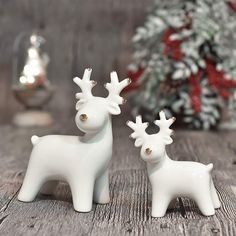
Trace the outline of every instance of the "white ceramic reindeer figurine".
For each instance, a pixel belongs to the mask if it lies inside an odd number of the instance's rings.
[[[135,131],[131,135],[132,138],[136,139],[135,144],[136,148],[141,146],[141,158],[147,162],[147,170],[152,189],[152,217],[162,217],[164,216],[169,205],[172,200],[178,197],[188,197],[195,200],[202,214],[208,216],[215,214],[215,208],[220,208],[220,202],[211,177],[211,172],[214,164],[205,165],[197,162],[181,161],[173,161],[167,155],[165,146],[173,142],[171,135],[174,132],[169,128],[175,120],[175,118],[166,119],[165,114],[162,110],[159,114],[161,119],[154,122],[160,128],[158,133],[149,135],[145,131],[149,123],[142,123],[142,119],[141,116],[136,117],[136,123],[129,121],[126,124]]]
[[[60,180],[68,182],[72,192],[73,205],[75,210],[81,212],[89,212],[92,208],[92,201],[102,204],[109,203],[109,192],[108,164],[112,156],[112,148],[113,140],[111,119],[111,115],[117,115],[121,113],[119,105],[124,103],[124,99],[118,95],[130,82],[128,78],[119,83],[118,79],[117,72],[111,72],[111,82],[106,84],[105,86],[109,93],[106,98],[93,96],[91,90],[96,83],[90,79],[92,69],[86,69],[82,79],[75,77],[74,82],[80,87],[81,91],[75,95],[79,100],[76,105],[77,113],[75,118],[76,126],[86,134],[82,136],[49,135],[42,137],[33,136],[31,140],[34,147],[33,148],[25,178],[18,197],[19,201],[28,202],[33,201],[39,191],[46,194],[51,194]]]

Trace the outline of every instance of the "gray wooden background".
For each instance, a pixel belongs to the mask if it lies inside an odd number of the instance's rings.
[[[130,41],[136,27],[143,23],[148,8],[152,6],[153,0],[101,0],[97,1],[93,0],[0,0],[0,122],[8,122],[14,113],[22,108],[15,100],[11,92],[13,45],[15,38],[22,32],[27,32],[34,29],[41,29],[43,33],[47,35],[49,40],[51,62],[49,70],[49,76],[52,81],[57,87],[57,91],[52,102],[48,105],[54,112],[70,116],[73,111],[74,88],[72,82],[72,77],[76,75],[81,75],[84,68],[89,66],[93,68],[93,75],[95,80],[106,81],[109,77],[109,72],[116,69],[119,73],[120,77],[125,77],[126,73],[126,68],[131,59],[132,46]],[[102,93],[98,86],[94,92]]]

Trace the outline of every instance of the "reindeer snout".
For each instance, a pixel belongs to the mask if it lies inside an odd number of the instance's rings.
[[[152,151],[150,148],[146,148],[145,151],[146,154],[149,155],[153,152]]]
[[[85,122],[88,118],[86,114],[81,114],[79,117],[82,122]]]

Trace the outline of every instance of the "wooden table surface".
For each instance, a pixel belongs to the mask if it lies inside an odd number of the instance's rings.
[[[139,150],[135,148],[132,141],[127,138],[131,131],[124,125],[125,121],[120,117],[113,122],[114,132],[114,153],[110,168],[110,186],[111,202],[106,205],[94,205],[91,213],[78,213],[73,210],[70,191],[67,185],[63,183],[59,185],[54,195],[49,197],[39,195],[33,203],[20,203],[16,198],[23,179],[31,149],[30,138],[32,134],[42,135],[47,133],[76,134],[77,130],[73,124],[73,119],[56,124],[52,128],[36,129],[28,129],[16,128],[10,125],[0,125],[0,235],[130,235],[225,235],[236,235],[236,132],[225,132],[177,131],[173,143],[168,149],[169,156],[176,160],[186,160],[199,161],[206,164],[212,162],[214,166],[213,177],[222,205],[213,217],[203,217],[193,201],[179,197],[173,209],[168,211],[165,217],[159,219],[150,217],[151,197],[151,191],[146,172],[145,164],[139,159]]]

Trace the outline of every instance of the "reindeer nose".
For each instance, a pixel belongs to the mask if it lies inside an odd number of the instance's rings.
[[[153,152],[152,151],[150,148],[146,148],[145,151],[146,154],[149,155]]]
[[[85,122],[88,118],[86,114],[81,114],[80,116],[80,120],[83,122]]]

